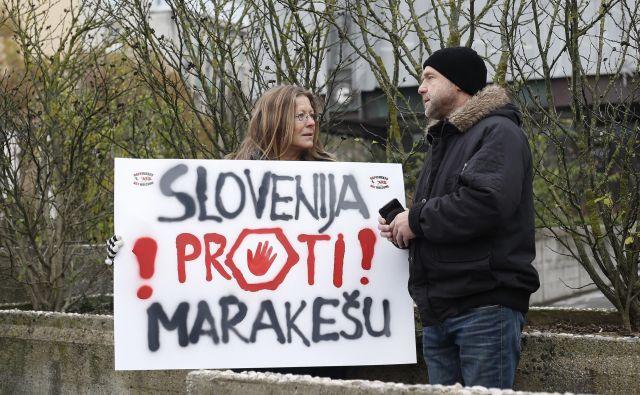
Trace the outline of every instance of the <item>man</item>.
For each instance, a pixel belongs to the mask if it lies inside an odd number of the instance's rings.
[[[534,213],[532,194],[532,161],[527,139],[520,126],[520,114],[502,87],[486,86],[486,68],[483,60],[472,49],[460,47],[437,50],[424,62],[421,85],[418,90],[423,99],[428,122],[427,135],[430,151],[419,176],[412,208],[401,213],[389,224],[379,217],[380,234],[402,248],[410,247],[410,271],[409,290],[419,309],[423,326],[423,351],[431,384],[451,385],[458,382],[466,386],[478,385],[497,388],[512,388],[519,356],[523,316],[528,310],[529,297],[539,286],[538,274],[531,263],[535,256]]]

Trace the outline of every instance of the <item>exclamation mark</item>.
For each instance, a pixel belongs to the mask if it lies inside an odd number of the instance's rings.
[[[137,239],[132,251],[136,256],[138,261],[140,276],[144,279],[149,279],[153,276],[155,268],[155,260],[157,252],[157,244],[154,239],[147,237]],[[138,298],[143,299],[147,299],[152,296],[153,290],[151,286],[143,285],[138,289],[137,294]]]
[[[372,265],[372,261],[374,253],[374,247],[376,240],[376,236],[373,230],[366,228],[360,230],[358,234],[358,239],[360,243],[362,251],[362,258],[361,265],[364,270],[370,270]],[[361,284],[366,285],[369,283],[369,279],[365,275],[360,280]]]
[[[340,232],[338,235],[338,239],[335,244],[334,251],[334,262],[333,283],[336,288],[341,288],[343,281],[343,270],[345,250],[345,244],[343,235]]]

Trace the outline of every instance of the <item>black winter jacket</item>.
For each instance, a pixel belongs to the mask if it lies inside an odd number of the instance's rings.
[[[532,264],[535,254],[535,236],[532,188],[532,161],[528,142],[521,128],[520,112],[510,102],[505,89],[495,86],[488,86],[474,96],[447,119],[429,126],[427,138],[431,144],[430,152],[419,177],[412,207],[409,212],[409,224],[416,237],[410,244],[410,268],[409,291],[419,308],[423,325],[431,325],[475,307],[498,304],[527,313],[530,295],[539,288],[538,274]]]

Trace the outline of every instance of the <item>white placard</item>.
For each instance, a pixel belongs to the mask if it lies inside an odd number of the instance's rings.
[[[335,366],[416,363],[413,305],[407,290],[408,272],[407,252],[380,238],[377,229],[378,209],[392,198],[405,199],[401,166],[397,164],[321,162],[133,159],[115,159],[115,231],[126,241],[114,265],[114,312],[115,368],[121,370]]]

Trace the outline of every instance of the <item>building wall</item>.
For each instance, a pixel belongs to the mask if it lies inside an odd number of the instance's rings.
[[[47,54],[53,54],[65,42],[64,37],[69,31],[71,23],[71,15],[78,10],[72,10],[73,4],[72,0],[59,0],[54,2],[45,1],[41,2],[40,6],[41,14],[41,19],[38,24],[43,27],[51,26],[51,28],[43,30],[44,34],[45,42],[43,49]]]

